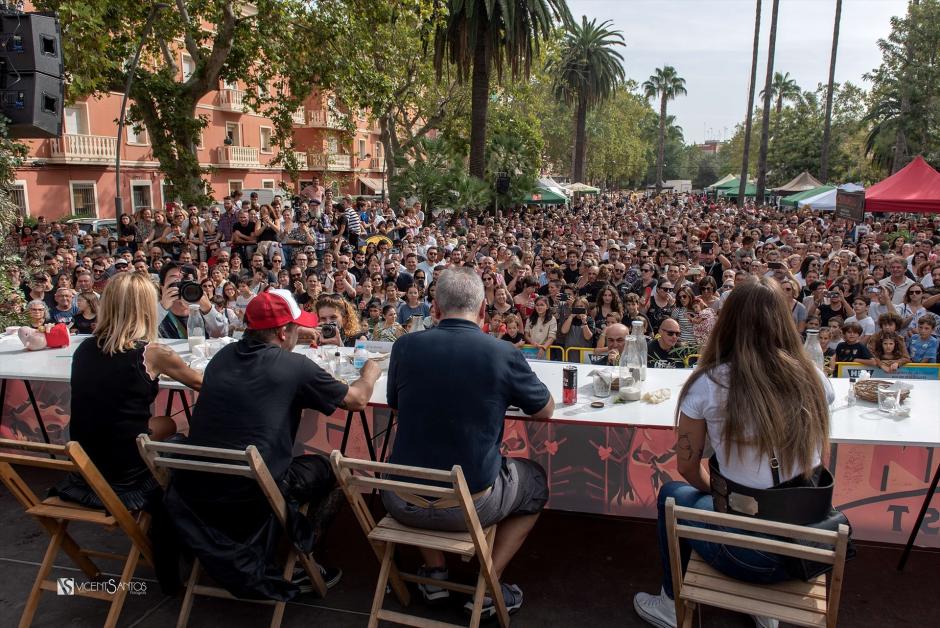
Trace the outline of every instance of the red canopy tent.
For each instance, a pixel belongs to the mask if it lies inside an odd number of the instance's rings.
[[[871,212],[940,212],[940,173],[928,164],[921,156],[917,156],[912,162],[890,177],[868,188],[865,193],[865,210]]]

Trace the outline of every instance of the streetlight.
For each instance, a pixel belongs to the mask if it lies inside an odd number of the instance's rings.
[[[121,162],[121,144],[125,123],[127,102],[133,81],[143,48],[149,35],[158,13],[164,9],[169,8],[169,4],[163,3],[155,3],[151,8],[146,21],[141,38],[128,71],[124,92],[122,97],[116,143],[115,168],[116,193],[115,200],[115,218],[118,222],[123,211],[123,201],[121,189],[121,176],[120,172]]]

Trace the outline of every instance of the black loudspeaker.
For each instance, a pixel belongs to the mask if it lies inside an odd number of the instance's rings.
[[[496,192],[500,194],[507,194],[509,191],[511,182],[509,176],[504,173],[499,173],[496,178],[495,185]]]
[[[14,14],[6,13],[0,20],[1,29],[0,36],[0,57],[6,58],[12,71],[23,73],[37,72],[60,78],[63,76],[63,61],[61,47],[61,36],[59,23],[56,17],[38,14]]]
[[[58,19],[49,15],[17,13],[12,11],[0,14],[0,94],[0,112],[10,120],[9,135],[18,138],[42,138],[60,136],[62,129],[64,87],[60,29]]]
[[[22,73],[18,75],[3,72],[0,66],[0,112],[10,120],[9,133],[12,138],[46,138],[58,137],[62,132],[64,84],[61,78],[55,77],[40,73]]]

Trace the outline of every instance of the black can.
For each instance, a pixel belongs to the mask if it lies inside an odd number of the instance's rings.
[[[574,366],[565,366],[563,369],[563,380],[562,384],[563,392],[563,404],[570,405],[577,402],[577,381],[578,369]]]

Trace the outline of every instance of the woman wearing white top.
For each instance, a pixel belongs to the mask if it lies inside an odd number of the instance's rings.
[[[770,461],[775,456],[779,462],[781,481],[810,477],[820,462],[821,453],[828,449],[829,419],[828,405],[834,397],[830,383],[805,354],[786,298],[775,281],[763,277],[749,280],[735,287],[720,314],[696,368],[679,394],[677,416],[677,469],[687,482],[671,482],[662,487],[658,496],[660,549],[664,574],[661,594],[637,593],[633,604],[639,615],[655,626],[675,626],[676,619],[664,516],[666,498],[673,497],[677,505],[706,510],[714,510],[708,469],[701,464],[707,443],[715,452],[721,473],[727,480],[759,490],[774,486]],[[709,564],[726,575],[749,582],[768,583],[790,579],[778,556],[705,542],[681,540],[683,568],[687,565],[692,548]],[[759,626],[776,626],[776,620],[754,617]]]

